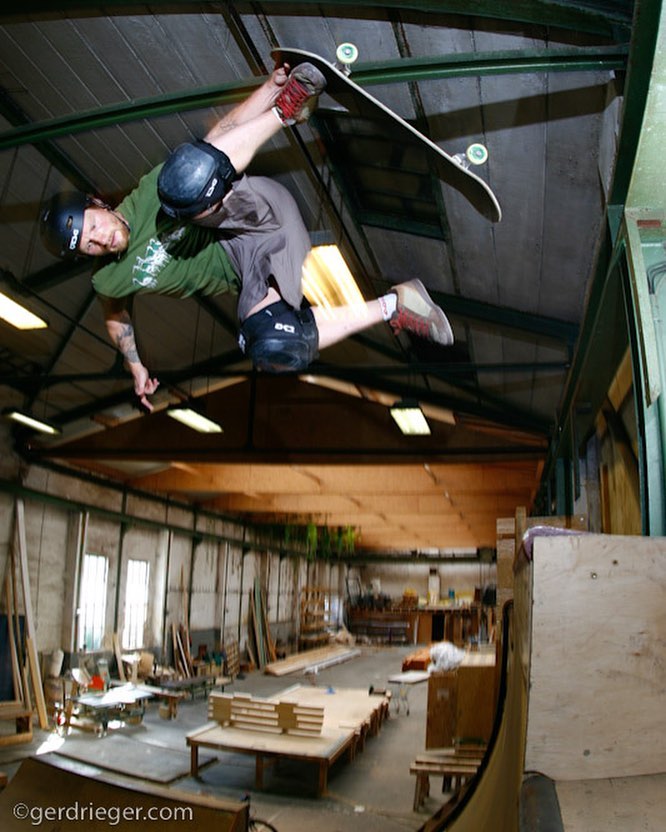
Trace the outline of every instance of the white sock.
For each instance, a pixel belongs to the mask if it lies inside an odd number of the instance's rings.
[[[393,292],[378,298],[384,321],[390,320],[397,308],[397,294]]]

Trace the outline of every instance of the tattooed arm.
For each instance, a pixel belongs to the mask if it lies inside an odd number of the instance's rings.
[[[157,389],[159,382],[156,378],[151,378],[148,370],[142,363],[138,353],[133,326],[127,305],[126,299],[115,299],[98,296],[103,310],[106,327],[111,341],[124,358],[126,366],[133,376],[135,392],[143,406],[152,412],[153,406],[146,397],[152,395]]]

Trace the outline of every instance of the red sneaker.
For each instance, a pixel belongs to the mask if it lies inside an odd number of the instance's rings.
[[[453,332],[445,313],[432,301],[422,281],[416,279],[394,286],[391,290],[397,294],[397,308],[389,322],[396,334],[403,330],[414,333],[441,345],[446,346],[453,344],[454,340]]]
[[[284,125],[288,126],[306,121],[316,108],[318,96],[325,88],[326,82],[321,72],[314,65],[307,63],[303,63],[295,67],[290,73],[287,81],[282,88],[274,105],[273,110]]]

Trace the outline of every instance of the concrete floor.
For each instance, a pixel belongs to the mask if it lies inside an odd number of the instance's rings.
[[[254,756],[217,752],[215,761],[203,767],[197,779],[186,775],[170,783],[169,788],[238,800],[249,793],[254,814],[269,821],[281,832],[358,832],[400,832],[417,829],[445,800],[434,783],[429,797],[418,813],[413,811],[414,778],[409,773],[410,762],[425,746],[427,683],[420,683],[409,688],[410,715],[392,706],[390,716],[377,736],[368,739],[362,752],[350,763],[344,758],[334,764],[329,773],[327,796],[315,797],[316,766],[289,761],[267,770],[263,792],[254,790]],[[400,672],[403,657],[414,650],[414,646],[378,647],[364,646],[359,657],[321,671],[316,678],[316,685],[349,688],[387,687],[388,676]],[[199,699],[179,704],[177,720],[169,721],[160,718],[156,704],[149,704],[142,725],[122,727],[116,732],[135,741],[187,754],[184,734],[207,723],[207,701]],[[309,682],[301,673],[277,678],[254,671],[226,688],[227,692],[246,692],[260,696],[272,695],[294,684]],[[0,748],[0,769],[11,777],[24,757],[57,747],[58,736],[37,730],[33,744]],[[80,745],[84,737],[91,743],[104,743],[105,739],[75,729],[70,737]],[[117,783],[138,782],[122,775],[103,771],[104,777]],[[79,771],[90,769],[58,755],[59,764],[69,765]],[[93,767],[92,774],[101,772]]]

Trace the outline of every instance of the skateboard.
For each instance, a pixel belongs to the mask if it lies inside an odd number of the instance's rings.
[[[326,79],[327,84],[325,92],[348,112],[357,112],[361,115],[381,117],[390,120],[394,129],[407,139],[418,142],[430,156],[440,179],[460,192],[476,210],[492,222],[500,222],[502,214],[500,206],[494,193],[487,183],[470,169],[469,165],[477,165],[485,162],[488,156],[486,148],[480,144],[472,144],[466,152],[451,156],[376,98],[367,92],[350,78],[352,64],[359,55],[355,45],[347,43],[339,46],[336,55],[339,63],[335,64],[314,53],[300,49],[282,48],[272,50],[272,56],[277,61],[286,63],[293,67],[300,63],[309,62],[318,68]]]

